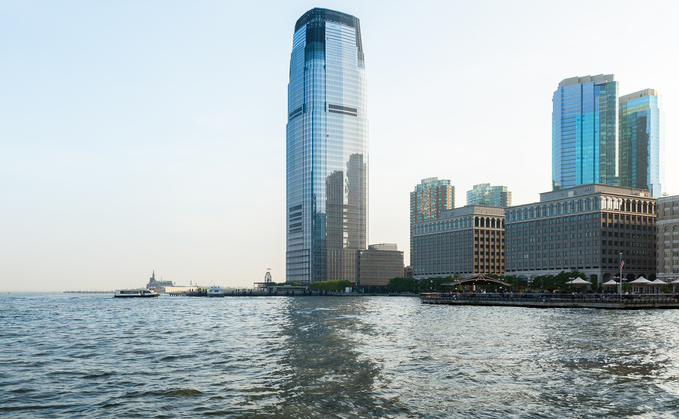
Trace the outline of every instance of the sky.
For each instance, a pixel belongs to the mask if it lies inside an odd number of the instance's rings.
[[[397,243],[409,263],[409,194],[424,177],[450,179],[456,190],[455,207],[465,206],[466,192],[479,182],[508,186],[515,205],[539,201],[539,193],[551,190],[551,98],[561,79],[577,76],[614,73],[622,95],[646,88],[659,89],[665,105],[665,192],[679,195],[679,167],[672,162],[679,154],[679,77],[679,1],[415,1],[252,1],[0,1],[0,292],[31,291],[98,290],[145,286],[151,274],[179,285],[193,284],[251,288],[270,269],[275,282],[285,281],[285,133],[289,63],[295,21],[308,9],[325,6],[360,18],[368,87],[369,151],[369,243]]]

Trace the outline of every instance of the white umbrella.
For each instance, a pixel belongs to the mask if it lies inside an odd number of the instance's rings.
[[[652,282],[646,279],[642,276],[640,276],[640,277],[633,281],[630,281],[628,284],[643,288],[644,287],[651,283]]]
[[[648,284],[658,289],[663,286],[668,284],[660,279],[656,279]]]
[[[566,282],[566,284],[578,286],[578,287],[586,285],[591,284],[591,282],[586,281],[578,277],[578,278],[572,280],[568,282]]]
[[[675,278],[675,280],[670,282],[673,286],[673,291],[675,291],[676,285],[679,285],[679,278]]]
[[[614,287],[612,286],[617,286],[619,283],[611,279],[611,280],[608,281],[602,284],[603,286]]]
[[[633,281],[631,281],[627,284],[633,285],[640,286],[645,286],[651,283],[652,282],[646,279],[643,276]]]
[[[570,281],[566,282],[566,284],[573,286],[573,285],[579,288],[585,285],[591,284],[591,282],[586,281],[578,277]]]

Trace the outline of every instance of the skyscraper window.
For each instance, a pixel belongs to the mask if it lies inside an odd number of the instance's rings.
[[[326,9],[316,8],[305,13],[295,24],[289,74],[288,101],[286,191],[286,281],[307,284],[315,281],[334,280],[356,280],[356,251],[366,249],[368,221],[368,131],[365,69],[359,19],[347,14]]]

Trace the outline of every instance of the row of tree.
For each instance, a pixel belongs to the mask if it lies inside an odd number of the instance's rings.
[[[339,291],[343,290],[347,287],[351,287],[354,285],[350,281],[346,280],[333,280],[329,281],[325,281],[313,282],[309,284],[309,289],[313,291],[320,291],[324,290],[331,291]]]
[[[529,280],[513,275],[488,275],[488,276],[510,284],[510,290],[516,291],[533,290],[544,290],[552,292],[557,291],[566,292],[570,291],[570,286],[565,283],[577,277],[587,279],[586,275],[578,271],[567,272],[563,271],[555,275],[541,275]],[[455,276],[439,277],[422,279],[404,278],[396,278],[390,279],[386,289],[392,292],[412,292],[441,291],[441,284],[454,281],[460,278],[459,274]],[[480,286],[477,288],[493,291],[499,288],[495,283],[491,285]],[[458,286],[458,290],[462,290],[464,286]]]
[[[513,275],[487,275],[491,277],[509,283],[511,287],[510,290],[521,292],[525,290],[559,292],[569,292],[571,288],[565,283],[577,277],[587,279],[586,275],[578,271],[563,271],[555,275],[540,275],[529,280]],[[409,292],[416,293],[430,291],[441,291],[443,283],[451,282],[460,279],[459,275],[444,277],[435,277],[423,279],[405,278],[400,277],[390,279],[386,287],[388,292]],[[343,280],[312,282],[309,286],[309,290],[318,291],[324,290],[331,291],[340,291],[355,285],[349,281]],[[484,289],[491,292],[499,288],[497,284],[478,287]],[[592,289],[598,290],[596,284],[592,284]],[[276,283],[267,283],[268,287],[276,285]],[[462,285],[458,287],[459,291],[463,289]],[[284,282],[278,285],[286,285]],[[301,285],[296,283],[291,285]]]
[[[390,292],[411,292],[415,293],[429,291],[441,291],[441,284],[459,279],[461,278],[458,274],[457,276],[437,277],[423,279],[403,278],[394,278],[390,279],[386,287]]]

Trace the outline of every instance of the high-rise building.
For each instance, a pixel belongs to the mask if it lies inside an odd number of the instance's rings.
[[[594,183],[612,185],[618,185],[618,84],[612,74],[569,78],[562,81],[553,96],[552,131],[552,168],[553,190],[569,188],[582,184]]]
[[[295,25],[289,75],[288,98],[286,193],[286,281],[306,284],[317,281],[345,279],[355,282],[357,251],[366,248],[368,221],[368,131],[365,69],[359,19],[345,13],[319,8],[315,8],[302,15]]]
[[[436,177],[431,177],[422,180],[420,184],[416,185],[414,191],[410,193],[410,256],[412,265],[413,251],[413,229],[416,223],[425,221],[438,219],[441,212],[447,210],[454,208],[455,204],[454,199],[455,193],[455,189],[450,180],[440,180]]]
[[[663,148],[664,144],[662,99],[657,90],[648,89],[619,97],[619,132],[620,146],[619,150],[620,164],[619,172],[620,178],[620,186],[642,189],[648,189],[653,197],[658,198],[662,196],[661,186],[664,181],[664,158]]]
[[[511,192],[508,191],[506,186],[492,186],[488,183],[474,185],[472,190],[467,191],[466,198],[467,196],[467,201],[466,205],[478,205],[487,206],[504,207],[511,206]]]

